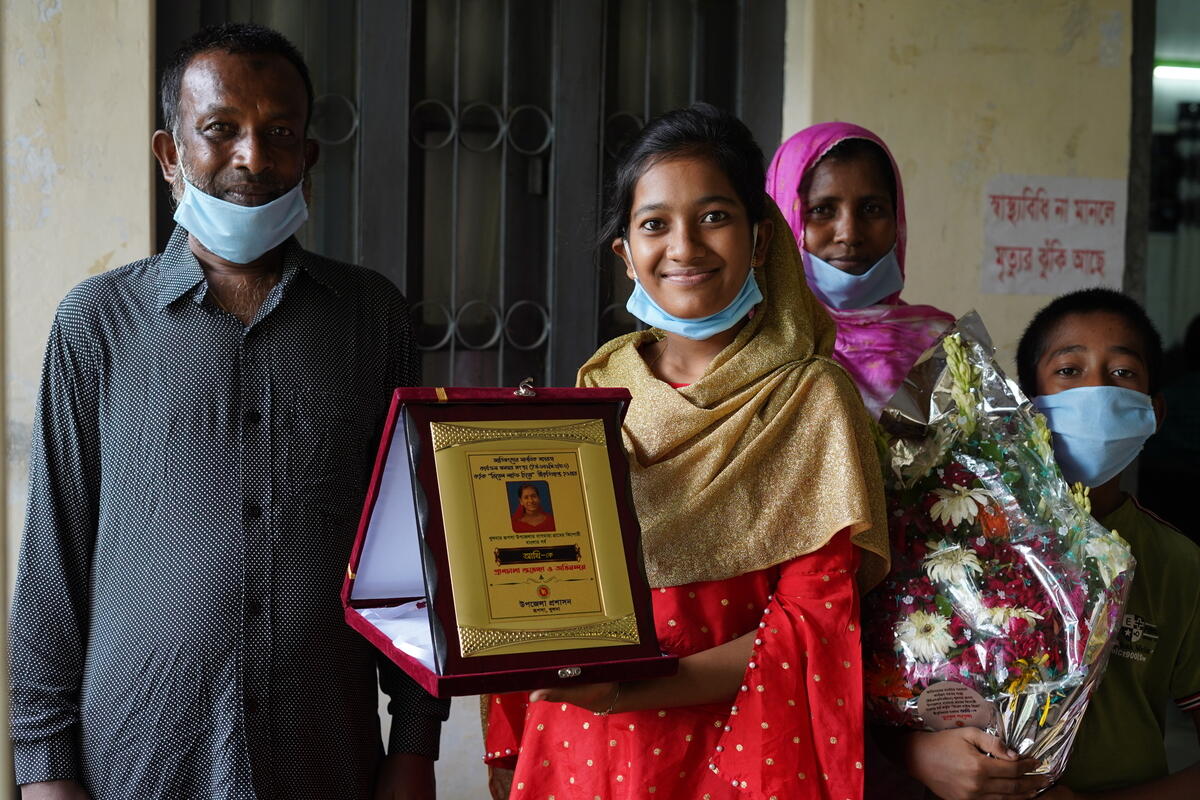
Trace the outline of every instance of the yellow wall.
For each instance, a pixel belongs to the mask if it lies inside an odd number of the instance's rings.
[[[57,303],[70,287],[89,275],[150,254],[152,239],[149,135],[153,129],[153,2],[149,0],[111,0],[102,4],[80,0],[7,0],[0,8],[0,75],[4,81],[0,101],[3,189],[0,264],[2,271],[5,440],[6,512],[0,515],[0,525],[6,520],[6,548],[0,551],[0,572],[5,620],[13,561],[19,540],[23,515],[29,437],[45,339]],[[0,747],[0,775],[9,774],[7,747]],[[7,688],[0,693],[0,718],[7,720]],[[0,780],[0,798],[10,789]],[[5,577],[5,551],[10,559]]]
[[[900,166],[905,189],[909,231],[907,301],[932,303],[959,316],[974,307],[982,314],[1008,368],[1024,323],[1051,298],[1039,295],[984,295],[979,289],[983,241],[983,187],[994,174],[1005,173],[1126,179],[1129,159],[1131,0],[1007,0],[1003,2],[964,2],[960,0],[789,0],[783,137],[811,123],[830,120],[852,121],[874,130],[889,144]]]

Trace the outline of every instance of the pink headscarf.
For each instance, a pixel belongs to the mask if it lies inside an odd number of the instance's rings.
[[[837,336],[833,356],[848,371],[858,388],[870,413],[876,418],[898,388],[916,360],[955,317],[932,306],[906,304],[898,292],[885,298],[878,304],[855,310],[826,309],[837,325]],[[799,248],[804,251],[804,198],[798,193],[802,178],[835,145],[846,139],[866,139],[879,145],[887,155],[895,177],[897,229],[896,254],[903,275],[905,268],[907,229],[900,173],[890,151],[881,139],[869,130],[850,123],[830,122],[811,126],[795,134],[778,149],[767,172],[767,192],[773,197],[795,235]]]

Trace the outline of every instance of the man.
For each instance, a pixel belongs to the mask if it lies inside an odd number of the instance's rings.
[[[386,663],[379,673],[392,698],[392,736],[386,759],[378,736],[376,653],[342,622],[338,595],[362,500],[370,457],[392,386],[415,383],[418,373],[404,297],[381,275],[304,252],[291,235],[306,219],[306,176],[318,157],[317,143],[304,137],[314,95],[303,59],[286,38],[256,25],[229,25],[202,31],[184,44],[164,74],[160,95],[167,127],[153,136],[153,149],[178,205],[175,231],[164,253],[89,279],[72,290],[57,310],[47,349],[31,454],[29,507],[11,620],[12,722],[17,779],[24,798],[171,798],[431,798],[440,724],[449,710]]]

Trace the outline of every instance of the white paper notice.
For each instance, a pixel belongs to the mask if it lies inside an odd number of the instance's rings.
[[[984,192],[984,247],[981,276],[981,290],[986,293],[1055,295],[1083,288],[1102,286],[1120,288],[1123,277],[1127,190],[1125,181],[1047,176],[997,175],[990,180]]]

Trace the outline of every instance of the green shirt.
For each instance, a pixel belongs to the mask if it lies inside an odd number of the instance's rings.
[[[1128,541],[1138,564],[1120,629],[1102,679],[1083,720],[1063,782],[1075,791],[1091,792],[1137,785],[1169,774],[1163,739],[1167,702],[1175,701],[1185,713],[1200,707],[1200,547],[1140,507],[1132,497],[1101,522]]]

